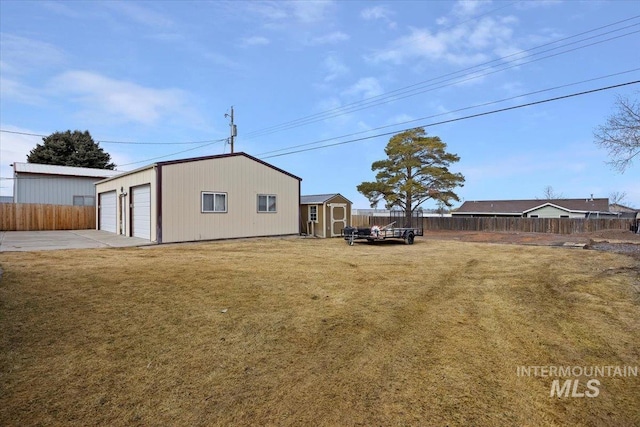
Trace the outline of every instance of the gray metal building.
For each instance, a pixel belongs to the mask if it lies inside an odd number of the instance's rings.
[[[95,183],[106,178],[112,177],[122,173],[121,171],[74,167],[15,162],[13,166],[14,172],[14,183],[13,202],[18,203],[27,203],[86,206],[95,206]]]

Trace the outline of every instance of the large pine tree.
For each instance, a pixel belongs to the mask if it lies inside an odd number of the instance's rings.
[[[357,190],[369,199],[372,207],[376,206],[378,202],[384,200],[386,207],[390,209],[394,207],[400,208],[404,211],[409,223],[412,213],[424,202],[429,199],[436,200],[448,207],[452,207],[452,201],[460,201],[453,189],[459,186],[463,186],[465,180],[462,174],[451,172],[448,166],[460,160],[457,155],[446,152],[446,144],[437,137],[428,137],[423,128],[416,128],[395,135],[391,138],[385,149],[388,159],[377,161],[372,164],[372,170],[377,172],[375,182],[364,182],[357,186]]]
[[[32,149],[27,157],[27,162],[34,163],[67,166],[71,166],[102,169],[115,169],[115,164],[111,162],[111,156],[102,149],[93,139],[88,131],[83,132],[76,130],[72,132],[68,130],[65,132],[56,132],[44,138],[42,144],[38,144],[34,149]]]

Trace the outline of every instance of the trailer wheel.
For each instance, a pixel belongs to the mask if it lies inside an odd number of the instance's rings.
[[[405,239],[405,243],[409,245],[412,245],[414,242],[414,233],[412,232],[408,232]]]

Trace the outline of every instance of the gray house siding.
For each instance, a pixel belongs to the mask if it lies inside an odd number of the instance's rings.
[[[16,178],[14,182],[14,203],[31,203],[65,205],[74,205],[74,196],[84,196],[83,199],[76,199],[77,204],[82,200],[85,205],[95,206],[95,190],[94,183],[99,181],[103,178],[90,177],[56,176],[41,174],[16,174]]]

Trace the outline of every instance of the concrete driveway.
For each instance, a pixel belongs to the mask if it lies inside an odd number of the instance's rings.
[[[71,249],[105,248],[110,247],[130,247],[148,245],[153,244],[149,241],[141,238],[127,237],[104,231],[96,230],[71,230],[67,231],[8,231],[0,232],[0,252],[17,251],[35,251],[48,250]]]

